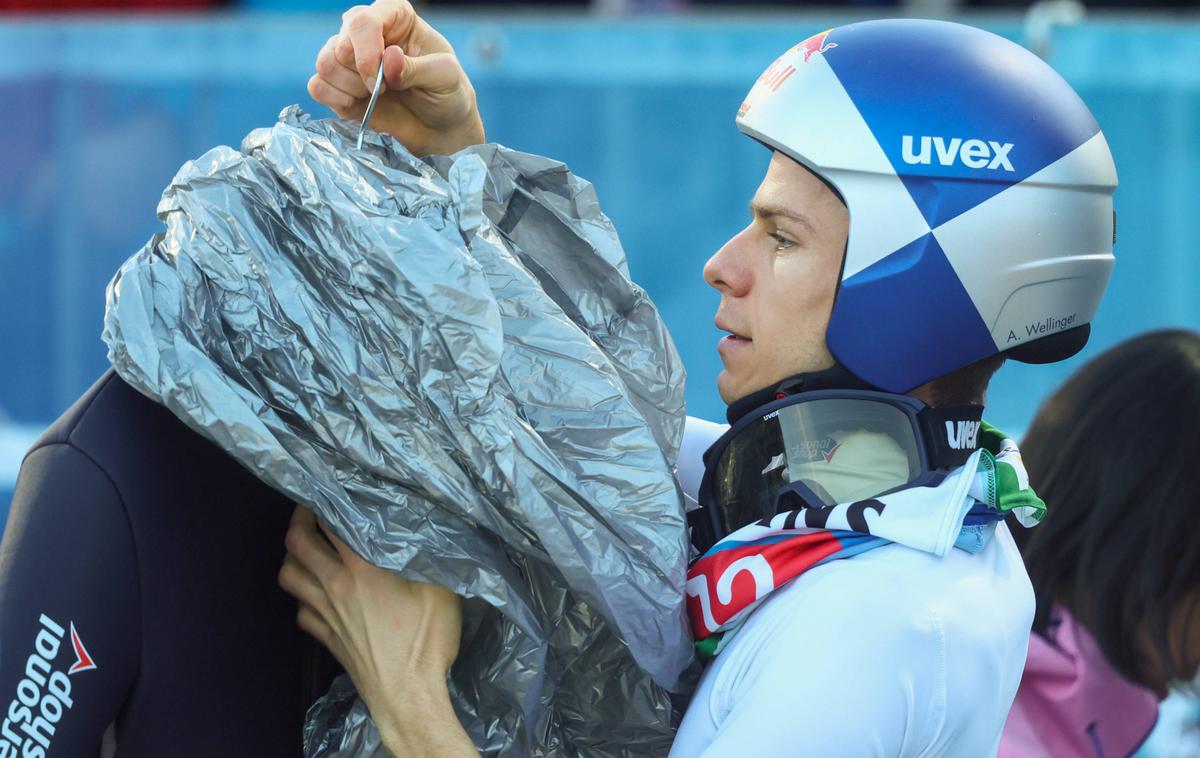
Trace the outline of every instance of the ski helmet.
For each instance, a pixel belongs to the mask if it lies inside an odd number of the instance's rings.
[[[865,382],[890,392],[904,392],[976,361],[1002,352],[1020,361],[1038,363],[1064,359],[1082,348],[1112,268],[1115,221],[1111,200],[1117,181],[1110,150],[1097,122],[1075,91],[1041,59],[1013,42],[969,26],[933,20],[879,20],[846,25],[812,36],[784,53],[759,77],[739,110],[736,123],[740,131],[799,162],[839,192],[849,211],[849,234],[841,279],[826,336],[829,349],[841,365]]]

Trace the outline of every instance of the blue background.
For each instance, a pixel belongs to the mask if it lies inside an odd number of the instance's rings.
[[[160,193],[181,163],[220,143],[236,145],[250,129],[272,123],[280,109],[293,102],[325,116],[304,90],[317,51],[340,22],[335,12],[314,14],[14,20],[0,24],[0,353],[0,524],[21,456],[39,430],[67,407],[107,366],[100,334],[104,287],[118,265],[160,227],[153,211]],[[745,206],[768,162],[767,151],[736,133],[732,119],[750,83],[777,54],[816,31],[859,18],[850,16],[692,17],[616,20],[508,15],[436,18],[475,81],[491,140],[559,158],[596,184],[603,206],[621,231],[635,278],[649,290],[665,317],[689,368],[689,412],[716,419],[724,412],[713,385],[719,365],[712,319],[718,297],[700,279],[703,261],[745,223]],[[1165,325],[1200,327],[1197,197],[1200,187],[1200,23],[1121,19],[1092,21],[1054,33],[1048,59],[1082,95],[1105,130],[1119,167],[1117,268],[1087,351],[1059,366],[1007,366],[992,385],[988,417],[1003,428],[1022,430],[1045,395],[1087,357],[1135,333]],[[1014,17],[992,16],[967,20],[1022,42],[1022,27]]]

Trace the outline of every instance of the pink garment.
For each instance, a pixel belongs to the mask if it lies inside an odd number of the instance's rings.
[[[1050,614],[1059,622],[1049,628],[1049,640],[1036,633],[1031,635],[1025,670],[1012,708],[1002,734],[998,758],[1123,758],[1133,753],[1145,739],[1157,721],[1158,699],[1154,693],[1127,680],[1109,665],[1091,634],[1064,609],[1055,605]]]

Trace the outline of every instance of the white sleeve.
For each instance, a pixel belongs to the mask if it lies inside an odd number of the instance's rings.
[[[719,436],[727,430],[728,426],[690,416],[686,418],[684,434],[676,464],[676,476],[686,496],[693,502],[697,500],[697,494],[704,471],[703,454]]]
[[[944,638],[937,622],[919,628],[897,629],[894,623],[864,629],[847,627],[845,614],[840,614],[842,622],[812,623],[801,615],[786,633],[772,634],[773,647],[754,645],[750,665],[722,670],[710,690],[700,692],[687,711],[673,747],[672,756],[701,756],[705,758],[763,758],[805,756],[851,758],[932,756],[945,725],[946,696]]]

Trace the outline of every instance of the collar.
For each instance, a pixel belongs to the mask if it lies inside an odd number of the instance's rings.
[[[1031,634],[1023,677],[1005,729],[1000,752],[1002,758],[1035,754],[1048,755],[1130,755],[1142,743],[1157,721],[1158,699],[1154,693],[1126,679],[1109,665],[1094,638],[1065,608],[1055,605],[1051,611],[1051,623],[1046,636]]]

